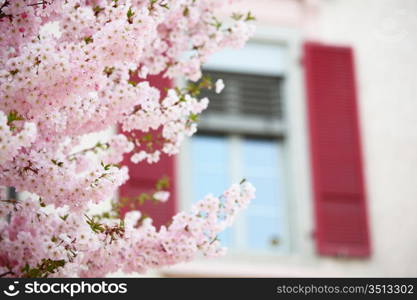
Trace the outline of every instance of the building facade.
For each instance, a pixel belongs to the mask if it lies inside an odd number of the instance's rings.
[[[167,223],[175,211],[188,209],[192,203],[208,193],[220,194],[229,184],[245,178],[256,185],[257,197],[233,227],[219,237],[229,249],[228,255],[216,260],[199,259],[194,262],[161,270],[156,275],[167,276],[417,276],[417,187],[417,130],[417,100],[417,36],[412,33],[417,24],[417,2],[389,0],[241,0],[237,6],[251,9],[257,20],[257,33],[243,49],[226,51],[215,55],[205,66],[204,72],[214,78],[223,78],[227,86],[221,95],[208,94],[212,102],[199,123],[199,133],[184,142],[181,154],[174,158],[163,157],[157,168],[143,164],[131,167],[131,180],[120,189],[120,196],[133,196],[150,189],[161,176],[170,176],[172,200],[165,204],[146,204],[143,208],[159,225]],[[162,88],[170,84],[166,79],[154,78],[152,83]]]

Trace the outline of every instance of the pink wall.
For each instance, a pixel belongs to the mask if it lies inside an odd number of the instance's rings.
[[[224,13],[227,14],[240,10],[245,11],[250,10],[256,17],[258,26],[276,26],[301,29],[310,37],[314,37],[317,30],[317,18],[321,1],[319,0],[259,0],[255,1],[251,0],[237,0],[235,5],[228,8]]]

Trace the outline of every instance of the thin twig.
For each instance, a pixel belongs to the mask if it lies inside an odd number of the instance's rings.
[[[15,273],[11,271],[7,271],[7,272],[0,274],[0,278],[4,277],[10,274],[11,275],[15,275]]]

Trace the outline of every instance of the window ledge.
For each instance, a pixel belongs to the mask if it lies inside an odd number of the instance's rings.
[[[284,265],[257,263],[215,262],[211,261],[194,262],[177,265],[167,268],[161,269],[159,274],[163,277],[173,278],[174,277],[209,277],[213,278],[218,277],[243,277],[267,277],[271,278],[288,277],[340,277],[342,274],[337,274],[332,270],[325,268],[289,265]]]

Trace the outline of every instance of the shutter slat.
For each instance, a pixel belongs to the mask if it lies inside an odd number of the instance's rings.
[[[360,136],[359,131],[352,49],[347,47],[335,47],[312,43],[306,43],[304,48],[305,52],[305,72],[308,108],[312,170],[315,207],[315,234],[318,253],[324,255],[337,255],[366,257],[370,255],[370,247],[363,172],[362,165]]]

